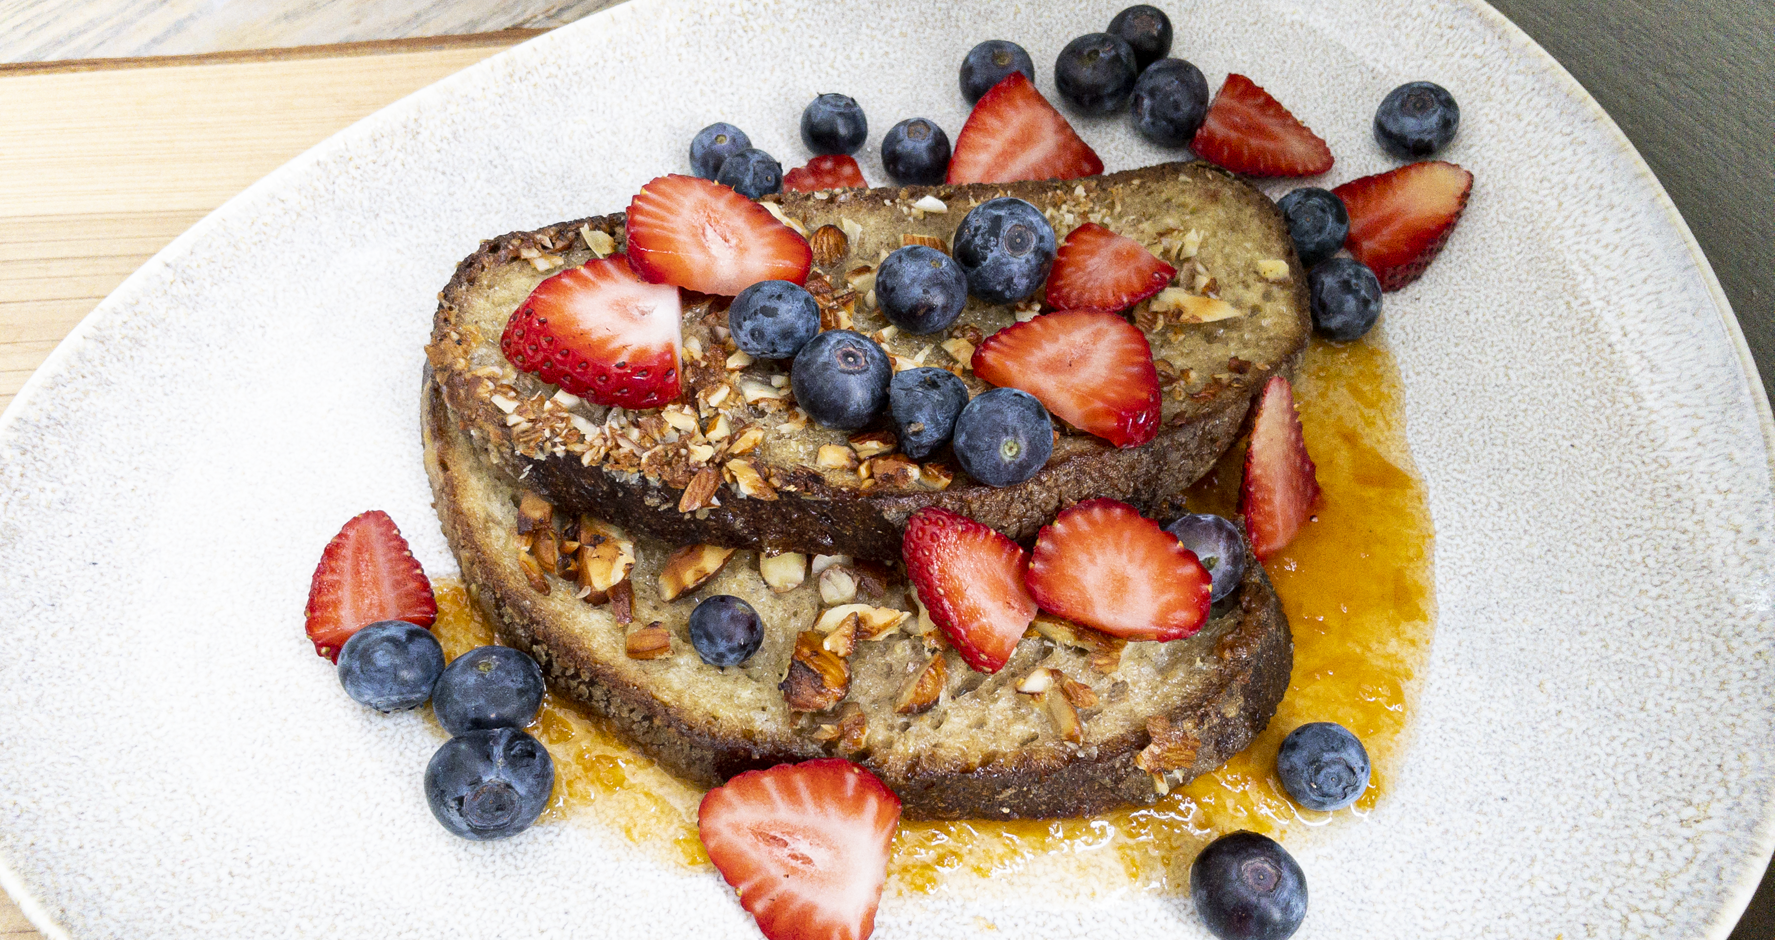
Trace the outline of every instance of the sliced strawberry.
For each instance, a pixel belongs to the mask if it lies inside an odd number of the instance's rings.
[[[1160,260],[1138,242],[1094,223],[1087,222],[1072,231],[1058,248],[1046,286],[1046,299],[1050,305],[1063,309],[1090,308],[1121,311],[1162,290],[1176,274],[1176,269]]]
[[[1023,583],[1027,554],[1019,545],[992,529],[959,514],[930,506],[911,515],[903,541],[902,552],[909,578],[928,613],[971,667],[990,674],[1002,668],[1035,616],[1037,607]]]
[[[977,376],[997,386],[1018,388],[1036,397],[1055,415],[1074,426],[1123,448],[1141,445],[1153,439],[1159,427],[1161,401],[1157,374],[1146,335],[1118,314],[1103,310],[1082,309],[1050,313],[1007,327],[986,338],[974,353],[970,364]]]
[[[733,296],[759,281],[780,280],[804,284],[813,258],[806,239],[775,218],[765,207],[720,184],[693,177],[670,175],[651,180],[633,199],[627,211],[627,252],[638,275],[651,282],[671,284],[703,293]]]
[[[1295,410],[1291,384],[1281,376],[1272,376],[1257,403],[1249,446],[1245,458],[1239,510],[1245,519],[1253,552],[1260,560],[1268,558],[1286,546],[1308,520],[1320,493],[1314,464],[1306,450],[1301,425]]]
[[[1121,638],[1140,640],[1171,640],[1194,635],[1209,618],[1212,579],[1194,554],[1156,523],[1141,516],[1133,507],[1112,499],[1099,498],[1081,502],[1065,510],[1039,532],[1027,577],[1028,588],[1043,609]]]
[[[403,620],[429,629],[437,616],[437,607],[431,585],[392,519],[378,509],[352,517],[326,547],[313,575],[305,613],[305,629],[318,655],[336,662],[341,646],[362,627],[384,620]]]
[[[501,351],[517,368],[602,405],[635,408],[655,407],[675,400],[680,394],[681,305],[678,288],[642,281],[633,270],[627,257],[621,253],[558,273],[541,282],[510,317],[500,340]]]
[[[1473,182],[1472,173],[1445,161],[1425,161],[1348,182],[1332,190],[1344,203],[1351,221],[1345,244],[1353,256],[1375,272],[1384,291],[1394,291],[1415,281],[1439,253],[1464,212]]]
[[[705,794],[698,811],[699,835],[714,866],[738,893],[741,906],[752,914],[767,940],[863,940],[870,935],[885,880],[885,870],[901,811],[901,800],[869,772],[844,759],[821,759],[742,773]]]
[[[956,138],[945,181],[950,184],[1077,178],[1102,173],[1103,162],[1023,74],[1015,71],[980,97]]]
[[[842,188],[867,188],[867,184],[855,159],[845,153],[814,156],[806,166],[792,169],[785,173],[782,180],[783,191],[804,192]]]
[[[1242,75],[1230,73],[1211,105],[1190,146],[1199,157],[1231,171],[1256,176],[1304,176],[1324,173],[1334,165],[1328,145],[1253,81]]]

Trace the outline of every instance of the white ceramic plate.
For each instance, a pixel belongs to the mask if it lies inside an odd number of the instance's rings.
[[[595,826],[549,825],[499,845],[448,837],[429,817],[416,780],[437,738],[418,716],[377,718],[345,701],[301,634],[301,607],[318,550],[350,514],[380,506],[400,521],[429,572],[454,570],[429,508],[416,425],[417,384],[436,291],[481,237],[622,207],[650,176],[685,169],[685,144],[703,123],[728,119],[794,166],[799,107],[820,90],[853,92],[875,122],[869,146],[898,118],[924,114],[955,132],[965,117],[955,68],[973,42],[1007,36],[1028,46],[1050,95],[1053,57],[1069,37],[1102,28],[1122,0],[1074,3],[632,2],[546,36],[421,92],[328,141],[237,197],[154,258],[78,328],[17,398],[0,434],[0,848],[6,885],[43,928],[83,936],[756,936],[718,878],[661,865]],[[1218,83],[1229,70],[1251,74],[1327,139],[1339,161],[1327,185],[1390,167],[1367,130],[1375,102],[1402,80],[1437,79],[1461,99],[1464,126],[1447,156],[1478,176],[1464,222],[1422,282],[1388,298],[1384,329],[1406,378],[1410,444],[1431,488],[1440,622],[1405,767],[1374,817],[1294,847],[1311,881],[1312,912],[1299,936],[1724,936],[1745,903],[1775,840],[1775,647],[1770,420],[1735,321],[1682,221],[1619,131],[1554,61],[1477,1],[1170,2],[1179,52]],[[1060,883],[1044,891],[887,900],[877,925],[880,938],[972,936],[986,917],[1003,936],[1201,936],[1186,901]],[[1167,159],[1118,118],[1075,122],[1114,170]]]

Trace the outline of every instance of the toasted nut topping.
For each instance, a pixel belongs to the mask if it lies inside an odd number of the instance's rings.
[[[848,254],[849,240],[844,231],[836,226],[827,223],[816,230],[808,240],[814,264],[827,265],[835,263]]]
[[[838,710],[834,721],[820,723],[811,735],[820,744],[835,744],[840,752],[855,752],[863,749],[868,739],[867,718],[861,707],[856,702],[844,702]]]
[[[1140,769],[1149,773],[1164,773],[1169,771],[1189,768],[1194,764],[1201,742],[1189,727],[1173,727],[1165,716],[1155,716],[1148,719],[1146,724],[1151,743],[1136,756],[1135,765]]]
[[[897,437],[891,432],[883,430],[864,433],[850,437],[849,442],[860,458],[868,458],[892,452],[898,445]]]
[[[528,552],[520,552],[518,556],[518,562],[531,589],[542,595],[550,594],[550,585],[544,577],[538,560]]]
[[[808,238],[809,232],[801,222],[789,216],[776,204],[772,202],[760,202],[776,219],[795,231],[804,238]]]
[[[1089,686],[1061,674],[1061,690],[1067,700],[1074,706],[1078,708],[1086,708],[1095,707],[1098,702],[1097,693]]]
[[[527,490],[521,494],[518,513],[517,528],[518,535],[526,535],[552,526],[553,516],[553,509],[551,504],[537,493]]]
[[[846,274],[846,282],[855,291],[861,293],[873,290],[876,282],[876,273],[873,267],[865,265],[853,269]]]
[[[580,404],[582,400],[577,396],[563,389],[558,389],[551,397],[552,401],[565,408],[573,408]]]
[[[927,235],[907,233],[901,236],[902,246],[920,245],[932,248],[945,254],[949,254],[949,248],[945,240],[940,237]]]
[[[755,426],[749,426],[740,431],[734,442],[728,449],[728,453],[733,456],[738,456],[750,453],[763,440],[764,434],[763,429]]]
[[[1053,685],[1053,672],[1045,667],[1038,667],[1025,676],[1015,687],[1018,692],[1028,694],[1046,693]]]
[[[671,601],[704,583],[722,569],[734,552],[735,549],[706,544],[696,544],[679,549],[668,558],[658,577],[659,589],[663,600]]]
[[[1203,236],[1198,230],[1192,229],[1184,236],[1179,256],[1181,258],[1192,258],[1197,255]]]
[[[817,465],[822,468],[847,470],[856,468],[858,461],[855,453],[851,448],[840,445],[823,445],[818,449],[817,460]]]
[[[609,234],[591,229],[589,225],[585,225],[580,228],[581,236],[588,249],[598,258],[606,257],[615,251],[615,241]]]
[[[1047,692],[1038,697],[1045,706],[1059,733],[1065,740],[1076,743],[1082,742],[1083,737],[1082,723],[1072,703],[1063,695],[1056,692]]]
[[[489,396],[489,400],[505,414],[510,415],[515,411],[519,404],[517,399],[498,393],[494,393]]]
[[[957,337],[945,341],[941,344],[941,348],[956,361],[964,365],[970,365],[975,349],[973,344],[962,338]]]
[[[927,194],[915,202],[913,206],[926,212],[942,214],[947,212],[947,206],[944,202],[933,195]]]
[[[731,426],[726,415],[721,413],[712,421],[705,432],[705,437],[711,441],[720,441],[731,435]]]
[[[857,613],[859,619],[858,638],[865,641],[879,639],[911,620],[912,616],[910,612],[890,608],[874,607],[867,607]]]
[[[543,571],[553,573],[557,571],[560,560],[559,547],[552,529],[547,529],[536,533],[532,549],[532,554],[537,560]]]
[[[1204,323],[1239,317],[1243,313],[1231,304],[1215,298],[1198,296],[1180,288],[1166,288],[1152,299],[1152,310],[1162,313],[1175,313],[1182,323]]]
[[[632,582],[625,579],[612,587],[608,593],[608,599],[611,606],[613,616],[619,624],[626,626],[633,621],[633,597]]]
[[[582,515],[580,524],[579,539],[581,543],[578,560],[583,587],[589,587],[593,593],[607,593],[617,584],[626,580],[635,562],[634,545],[621,530]]]
[[[861,240],[863,233],[863,228],[860,223],[846,217],[840,217],[839,224],[842,230],[846,235],[849,242],[856,243]]]
[[[744,401],[749,404],[768,399],[773,400],[787,399],[790,394],[788,388],[778,387],[769,381],[747,373],[738,379],[737,385]]]
[[[627,634],[625,643],[627,656],[634,659],[645,660],[657,659],[670,655],[672,651],[671,634],[658,620],[648,626]]]
[[[688,448],[687,453],[692,462],[696,464],[705,464],[712,460],[715,454],[715,449],[712,445],[704,444],[693,444]]]
[[[822,642],[822,648],[835,655],[848,658],[854,651],[857,640],[859,619],[856,613],[851,613],[842,619],[836,628],[824,634],[825,638]]]
[[[700,338],[695,336],[686,337],[683,343],[683,351],[687,359],[700,362],[703,358],[704,349]]]
[[[817,576],[821,574],[828,568],[834,565],[853,565],[853,558],[848,555],[827,555],[815,554],[812,563],[812,573]]]
[[[896,700],[895,713],[905,715],[920,714],[937,704],[946,683],[947,669],[945,656],[939,653],[932,656],[911,682],[903,688]]]
[[[777,492],[757,471],[749,461],[741,459],[734,459],[727,462],[725,466],[726,470],[733,475],[735,484],[740,494],[746,497],[766,501],[774,501],[778,499]]]
[[[1126,645],[1126,641],[1078,624],[1042,613],[1036,617],[1032,626],[1041,635],[1058,644],[1085,650],[1090,656],[1090,661],[1094,670],[1104,674],[1113,673],[1118,666],[1121,654]]]
[[[807,568],[807,557],[802,553],[786,552],[775,556],[763,555],[759,557],[759,566],[761,575],[766,584],[776,593],[785,593],[799,587],[805,579]]]
[[[717,408],[727,401],[732,392],[732,386],[724,383],[706,392],[706,404],[712,408]]]
[[[954,471],[944,465],[936,463],[927,463],[920,468],[919,484],[926,488],[939,491],[946,489],[954,480]]]
[[[685,489],[678,505],[678,510],[682,513],[689,513],[715,505],[714,496],[721,483],[721,473],[713,467],[706,467],[697,472]]]
[[[668,408],[660,412],[660,416],[668,426],[682,433],[694,433],[698,427],[695,416],[689,412],[675,408]]]
[[[825,635],[815,631],[804,631],[798,635],[788,673],[779,686],[789,707],[795,711],[814,712],[827,710],[838,704],[848,692],[850,669],[847,660],[824,649]]]
[[[754,358],[748,353],[743,350],[737,350],[726,359],[725,364],[726,369],[730,371],[739,371],[753,364]]]
[[[824,570],[820,575],[819,586],[822,602],[829,606],[852,603],[857,596],[857,579],[848,568],[841,566],[833,566]]]
[[[885,486],[909,487],[921,478],[921,472],[918,464],[902,454],[890,454],[874,458],[871,462],[871,476]]]
[[[1278,259],[1265,259],[1257,262],[1256,267],[1259,275],[1267,281],[1276,282],[1282,282],[1290,279],[1289,267],[1286,261]]]

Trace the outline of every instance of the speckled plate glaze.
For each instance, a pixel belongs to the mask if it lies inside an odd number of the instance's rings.
[[[958,131],[966,113],[953,76],[972,43],[1001,35],[1028,46],[1050,94],[1053,57],[1070,37],[1103,27],[1120,3],[634,2],[540,38],[409,98],[322,144],[234,199],[147,264],[83,323],[33,379],[0,426],[0,879],[46,932],[79,936],[757,936],[718,877],[661,864],[596,826],[547,825],[503,844],[467,844],[434,824],[419,792],[420,769],[439,739],[418,715],[382,718],[350,705],[301,635],[301,609],[318,550],[348,516],[370,507],[391,511],[431,573],[452,572],[420,465],[416,392],[436,291],[481,237],[621,207],[650,176],[685,169],[684,146],[703,123],[729,119],[794,166],[800,105],[821,90],[853,92],[874,121],[870,149],[892,122],[917,113]],[[1478,176],[1467,218],[1423,281],[1388,298],[1383,328],[1406,378],[1410,443],[1432,491],[1440,620],[1410,752],[1390,798],[1369,818],[1291,844],[1310,879],[1312,909],[1299,937],[1723,937],[1775,844],[1775,695],[1770,418],[1734,318],[1684,224],[1616,127],[1555,63],[1499,15],[1474,1],[1170,2],[1178,50],[1218,84],[1233,69],[1253,76],[1326,138],[1339,159],[1325,186],[1392,166],[1368,137],[1373,105],[1398,82],[1431,77],[1455,91],[1465,122],[1448,156]],[[978,935],[1124,938],[1204,936],[1186,901],[1064,881],[1041,889],[886,899],[875,934],[884,940]],[[1114,170],[1168,159],[1118,118],[1075,122]],[[886,179],[872,151],[864,172]]]

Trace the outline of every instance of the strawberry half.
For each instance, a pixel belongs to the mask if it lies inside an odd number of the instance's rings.
[[[1394,291],[1415,281],[1439,253],[1464,212],[1473,182],[1472,173],[1446,161],[1425,161],[1344,183],[1332,190],[1344,203],[1351,221],[1345,245],[1354,257],[1375,272],[1384,291]]]
[[[1067,121],[1020,71],[1012,73],[980,97],[958,135],[945,178],[948,184],[1077,178],[1102,173],[1104,164],[1095,152],[1082,140]]]
[[[431,585],[392,519],[386,513],[376,509],[351,518],[327,545],[313,575],[305,612],[305,629],[318,655],[335,662],[346,640],[364,626],[386,620],[403,620],[429,629],[438,613]]]
[[[882,891],[891,844],[899,821],[902,801],[870,773],[845,759],[820,759],[743,773],[705,794],[698,811],[699,835],[714,866],[738,893],[741,906],[752,914],[767,940],[862,940],[870,935]]]
[[[1244,516],[1253,553],[1262,561],[1285,547],[1307,521],[1321,492],[1316,480],[1316,469],[1306,450],[1301,424],[1296,413],[1290,382],[1281,376],[1272,376],[1257,403],[1248,450],[1245,457],[1239,512]]]
[[[1112,499],[1099,498],[1080,502],[1065,510],[1039,532],[1027,576],[1029,590],[1043,609],[1121,638],[1139,640],[1172,640],[1194,635],[1209,618],[1212,579],[1194,554],[1156,523],[1141,516],[1133,507]]]
[[[867,184],[856,161],[851,156],[843,154],[827,154],[813,157],[806,166],[792,169],[785,173],[782,179],[782,190],[792,192],[806,192],[842,188],[867,188]]]
[[[813,258],[806,239],[779,221],[765,207],[716,182],[674,174],[655,179],[644,186],[626,211],[627,252],[636,272],[647,281],[670,284],[707,294],[733,296],[761,280],[785,280],[804,285]]]
[[[619,253],[552,276],[540,283],[510,317],[500,340],[501,351],[517,368],[602,405],[635,408],[655,407],[675,400],[680,394],[681,305],[678,288],[643,281],[632,269],[627,257]]]
[[[1046,286],[1046,299],[1049,304],[1060,309],[1091,308],[1121,311],[1161,291],[1176,274],[1176,269],[1159,259],[1138,242],[1094,223],[1087,222],[1072,231],[1058,248]]]
[[[1154,439],[1160,423],[1160,387],[1150,348],[1144,333],[1117,314],[1103,310],[1057,311],[1006,327],[985,339],[972,355],[971,366],[977,376],[997,386],[1018,388],[1036,397],[1056,416],[1119,447],[1138,446]]]
[[[1209,107],[1203,123],[1190,145],[1199,157],[1233,172],[1257,176],[1307,176],[1327,172],[1334,164],[1328,145],[1260,87],[1243,75],[1230,74]]]
[[[1027,553],[1017,544],[991,528],[959,514],[930,506],[911,515],[903,541],[902,553],[909,578],[928,614],[973,669],[991,674],[1002,668],[1036,615],[1036,603],[1023,584]]]

